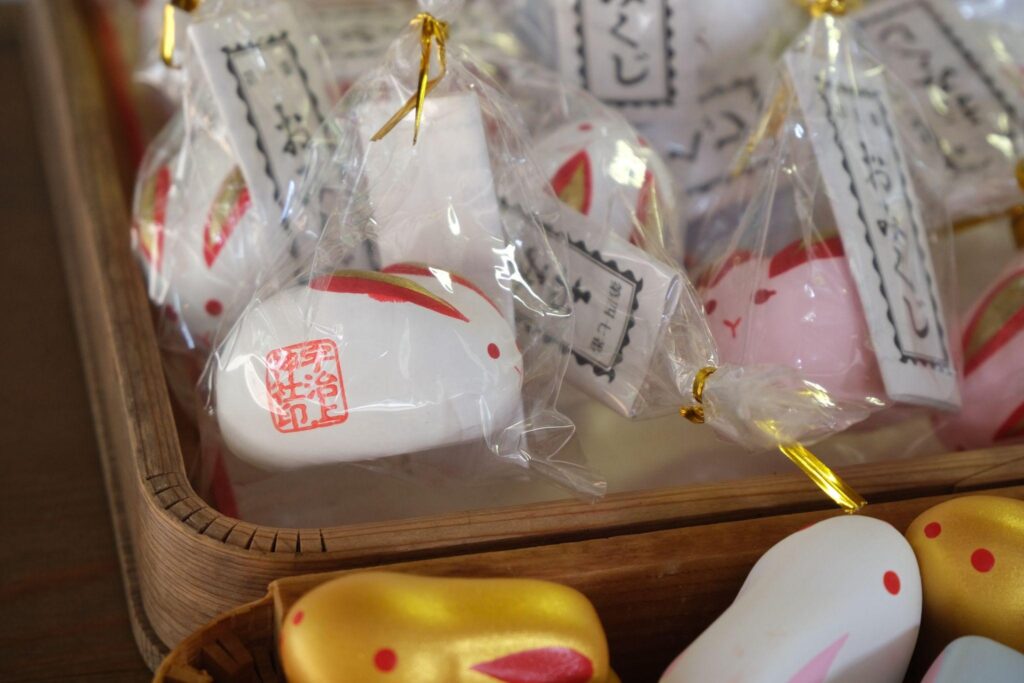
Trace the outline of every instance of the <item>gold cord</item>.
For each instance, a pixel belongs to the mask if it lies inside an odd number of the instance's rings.
[[[866,500],[840,478],[811,452],[801,444],[778,445],[779,450],[791,460],[809,478],[827,495],[847,513],[855,513],[867,504]]]
[[[173,67],[173,59],[175,48],[176,31],[175,26],[175,13],[176,9],[191,13],[200,6],[202,0],[169,0],[164,8],[163,22],[159,45],[161,58],[165,65]]]
[[[708,377],[717,370],[712,366],[706,366],[697,372],[693,382],[692,393],[695,401],[694,405],[681,407],[679,411],[681,416],[696,424],[703,424],[705,421],[705,415],[702,403],[705,384]]]
[[[866,500],[862,497],[802,444],[778,444],[779,450],[785,455],[830,498],[847,513],[854,513],[867,504]],[[703,394],[708,377],[716,371],[715,366],[706,366],[697,372],[692,387],[692,392],[695,404],[679,408],[679,415],[696,424],[704,424],[706,419],[703,403]],[[771,424],[764,427],[771,435],[776,435],[776,429]]]
[[[841,16],[858,8],[861,4],[860,0],[797,0],[800,5],[810,13],[813,18],[818,18],[826,14],[837,16]]]
[[[423,111],[423,104],[428,93],[444,78],[446,71],[446,42],[448,34],[448,23],[435,18],[431,14],[423,12],[417,15],[410,24],[421,26],[421,61],[418,80],[417,91],[406,102],[370,140],[375,141],[380,140],[386,135],[412,110],[416,111],[414,127],[413,146],[417,142]],[[436,41],[440,73],[433,79],[429,78],[431,48]]]

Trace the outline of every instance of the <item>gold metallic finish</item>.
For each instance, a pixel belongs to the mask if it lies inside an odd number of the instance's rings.
[[[446,75],[446,44],[448,33],[448,23],[437,19],[427,12],[421,12],[410,23],[421,27],[421,60],[416,93],[372,136],[371,141],[380,140],[386,135],[411,111],[415,109],[415,117],[413,145],[416,144],[422,119],[424,101],[427,95]],[[431,47],[436,42],[440,72],[433,80],[429,78]]]
[[[854,513],[866,505],[867,501],[805,447],[801,444],[778,444],[779,450],[786,456],[831,499],[847,513]],[[716,368],[712,366],[706,366],[696,373],[692,388],[695,404],[678,409],[681,416],[696,424],[703,424],[706,420],[703,404],[703,394],[708,377],[715,372]],[[773,423],[763,423],[760,427],[776,438],[779,432]]]
[[[981,495],[954,498],[928,509],[909,526],[906,535],[916,555],[920,568],[923,593],[923,612],[919,647],[930,659],[952,640],[965,635],[984,636],[1024,652],[1024,502],[1015,499]]]
[[[173,66],[173,58],[175,46],[175,7],[169,3],[164,6],[163,21],[160,45],[160,52],[161,58],[165,65],[169,66]]]
[[[166,66],[173,67],[173,59],[175,48],[176,33],[175,28],[175,8],[189,13],[194,12],[201,4],[203,0],[169,0],[164,8],[163,22],[160,40],[160,55]]]
[[[828,496],[847,513],[855,513],[867,504],[866,500],[837,475],[802,444],[779,445],[779,450],[795,464]]]
[[[594,608],[583,594],[556,583],[524,579],[437,578],[386,572],[366,572],[347,575],[315,588],[293,605],[280,627],[280,655],[287,681],[294,683],[385,681],[392,683],[495,683],[499,681],[578,681],[582,683],[609,683],[617,679],[610,673],[606,637]]]
[[[827,14],[835,16],[841,16],[859,8],[861,4],[860,0],[798,0],[799,4],[810,13],[812,17],[817,18]]]
[[[965,341],[965,360],[969,360],[1001,331],[1009,320],[1024,309],[1024,274],[1019,274],[1005,282],[980,312],[973,327],[968,329],[969,336]]]
[[[692,390],[695,404],[693,405],[680,408],[680,415],[683,417],[696,424],[703,424],[705,421],[705,415],[702,403],[704,388],[708,377],[716,371],[716,368],[712,366],[707,366],[698,371],[694,379]]]

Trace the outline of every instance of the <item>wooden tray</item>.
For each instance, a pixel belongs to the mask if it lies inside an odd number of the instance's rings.
[[[587,595],[596,606],[608,634],[613,667],[624,681],[655,681],[672,659],[730,604],[755,560],[777,541],[809,524],[839,513],[834,511],[772,516],[767,518],[659,531],[611,538],[397,564],[387,569],[435,576],[467,576],[538,577],[570,585]],[[173,683],[203,680],[204,674],[214,681],[242,680],[283,681],[275,660],[276,628],[293,603],[309,590],[345,571],[285,578],[271,582],[267,596],[222,615],[185,639],[170,653],[157,671],[155,681]],[[939,496],[868,506],[864,514],[888,521],[902,531],[923,511],[949,497]],[[917,682],[933,655],[923,652],[906,680]],[[992,490],[989,494],[1024,499],[1024,486]]]
[[[562,549],[540,547],[507,556],[532,565],[534,575],[559,577],[570,583],[591,582],[591,597],[604,606],[611,630],[631,619],[629,606],[621,603],[622,614],[607,614],[618,596],[629,594],[628,577],[651,570],[658,552],[650,550],[646,560],[622,552],[639,538],[693,539],[722,564],[739,567],[756,555],[758,546],[744,547],[730,542],[717,526],[666,532],[667,536],[626,536],[638,533],[827,508],[831,505],[799,474],[752,478],[734,482],[611,495],[596,504],[562,501],[406,520],[311,529],[269,528],[222,516],[195,494],[185,474],[183,452],[188,426],[176,424],[163,374],[145,293],[129,248],[129,202],[109,107],[81,4],[34,2],[26,12],[38,76],[37,84],[51,192],[60,219],[60,240],[90,392],[129,605],[140,650],[150,666],[156,666],[168,649],[218,614],[264,595],[269,582],[288,575],[619,536],[621,541],[596,541],[566,548],[601,549],[614,559],[605,569],[574,569],[572,563],[542,564],[558,556]],[[849,467],[840,473],[873,503],[1024,482],[1024,446]],[[695,580],[679,584],[676,603],[732,583],[712,573],[706,586]],[[481,568],[489,561],[473,557],[435,566]]]

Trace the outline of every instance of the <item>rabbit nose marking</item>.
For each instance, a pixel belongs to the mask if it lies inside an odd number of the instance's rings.
[[[733,338],[735,339],[737,335],[736,331],[742,319],[741,317],[733,321],[727,320],[723,320],[723,322],[730,330]]]

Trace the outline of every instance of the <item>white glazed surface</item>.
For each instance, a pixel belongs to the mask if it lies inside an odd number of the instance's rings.
[[[309,465],[363,460],[419,451],[491,436],[518,420],[523,366],[512,329],[490,301],[473,288],[451,280],[440,270],[438,276],[398,275],[426,289],[458,312],[458,318],[413,302],[388,300],[361,293],[323,291],[296,285],[250,307],[224,344],[215,377],[216,416],[226,445],[240,458],[267,469],[288,469]],[[333,388],[323,397],[288,403],[300,412],[294,422],[270,390],[270,376],[282,377],[274,367],[283,357],[274,350],[319,340],[330,350],[324,364],[331,387],[337,387],[339,368],[343,399]],[[315,383],[315,372],[304,366],[294,379]],[[332,406],[325,415],[320,408],[325,402]],[[310,428],[310,415],[320,424]]]
[[[186,138],[182,152],[170,163],[171,183],[163,229],[163,249],[155,261],[145,259],[150,282],[150,297],[163,305],[165,314],[180,318],[182,330],[191,345],[208,352],[219,328],[228,329],[244,308],[255,288],[260,265],[285,239],[279,226],[268,226],[254,206],[232,156],[217,140],[199,130],[195,130]],[[270,230],[281,231],[279,236]]]
[[[772,547],[754,566],[732,605],[676,659],[662,677],[662,683],[720,681],[724,683],[824,683],[828,681],[852,683],[902,683],[916,642],[921,612],[921,589],[919,572],[914,553],[902,535],[885,522],[861,516],[834,517],[791,535]]]
[[[923,678],[921,683],[1016,683],[1024,682],[1024,654],[995,641],[978,636],[967,636],[956,639],[948,645],[936,659]]]
[[[556,128],[535,145],[535,156],[546,178],[551,182],[560,198],[574,209],[593,219],[607,231],[625,239],[630,239],[635,228],[634,220],[643,220],[652,210],[647,204],[650,192],[648,186],[652,181],[664,224],[670,226],[675,210],[672,179],[667,167],[627,123],[613,121],[584,120]],[[583,193],[579,202],[568,201],[557,180],[581,183]]]

